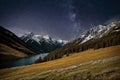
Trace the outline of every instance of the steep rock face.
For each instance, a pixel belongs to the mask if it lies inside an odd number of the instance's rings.
[[[0,62],[1,60],[0,68],[7,66],[12,62],[16,60],[17,59],[25,57],[29,55],[31,55],[36,54],[28,47],[30,46],[28,46],[19,38],[14,34],[8,30],[2,27],[0,27]]]
[[[61,48],[52,52],[47,56],[44,59],[44,61],[47,61],[63,57],[64,55],[69,56],[69,54],[70,54],[83,51],[90,49],[97,49],[111,46],[120,45],[120,23],[119,21],[117,22],[113,22],[105,26],[100,25],[96,27],[92,28],[85,32],[80,35],[79,37],[72,41],[67,44]]]
[[[32,32],[30,33],[26,33],[25,35],[21,36],[21,39],[28,45],[37,53],[47,53],[55,50],[61,47],[68,42],[64,40],[60,40],[52,39],[50,36],[46,35],[34,35],[34,33]]]

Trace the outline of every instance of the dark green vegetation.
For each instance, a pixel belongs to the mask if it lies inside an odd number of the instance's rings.
[[[95,38],[91,39],[86,42],[82,44],[78,43],[80,44],[76,43],[76,42],[81,40],[79,38],[71,42],[70,42],[63,47],[52,52],[47,56],[43,59],[43,61],[47,61],[56,59],[61,58],[65,55],[68,56],[73,53],[80,52],[90,49],[96,49],[103,48],[116,45],[120,45],[120,23],[116,23],[116,27],[115,25],[114,27],[110,29],[108,33],[104,34],[104,36],[100,38],[96,38],[95,40]],[[41,60],[40,61],[41,63]]]

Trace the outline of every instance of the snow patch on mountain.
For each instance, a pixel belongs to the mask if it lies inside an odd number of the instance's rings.
[[[96,27],[91,28],[80,35],[77,39],[76,41],[75,39],[76,43],[77,44],[81,44],[86,42],[91,39],[97,39],[103,37],[105,34],[106,36],[108,32],[109,34],[110,29],[116,26],[116,23],[119,23],[117,22],[113,22],[105,26],[101,25],[96,26]]]
[[[48,35],[44,35],[43,38],[49,40],[50,38],[50,36]]]

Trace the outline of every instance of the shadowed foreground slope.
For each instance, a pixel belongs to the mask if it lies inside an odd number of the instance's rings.
[[[24,53],[26,55],[31,55],[35,54],[27,44],[24,43],[26,42],[24,42],[18,37],[13,33],[10,31],[0,26],[0,52],[3,52],[1,53],[5,52],[6,53],[5,51],[10,50],[10,49],[15,50],[21,52],[22,55]],[[13,55],[13,53],[15,54],[14,55],[17,56],[16,53],[14,53],[15,52],[12,53],[10,51],[9,54],[10,56],[12,54]],[[18,57],[20,54],[19,52]],[[24,57],[23,55],[22,57]]]
[[[86,79],[91,80],[119,80],[120,78],[120,46],[112,46],[112,47],[97,49],[99,50],[92,50],[92,49],[82,52],[75,54],[74,54],[70,56],[55,60],[47,62],[36,64],[31,65],[27,66],[11,68],[4,69],[0,69],[0,80],[88,80]]]
[[[31,55],[35,54],[29,47],[29,45],[28,47],[26,43],[25,43],[18,37],[13,33],[10,31],[0,26],[0,60],[1,64],[0,62],[0,68],[10,67],[10,64],[16,60],[22,58],[29,56],[27,55]]]

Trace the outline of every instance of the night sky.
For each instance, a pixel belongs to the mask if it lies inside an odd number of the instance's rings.
[[[32,32],[36,34],[40,34],[45,35],[47,34],[54,38],[61,39],[69,40],[73,38],[91,27],[93,27],[100,24],[106,24],[112,21],[120,19],[120,0],[0,0],[0,25],[10,30],[16,34],[16,35],[20,36],[26,33],[27,32]]]

